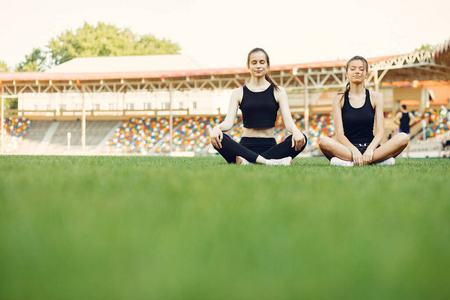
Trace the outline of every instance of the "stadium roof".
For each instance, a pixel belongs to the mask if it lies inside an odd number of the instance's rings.
[[[47,73],[93,73],[124,72],[166,71],[175,70],[193,70],[202,69],[202,67],[187,55],[148,55],[144,56],[127,56],[105,57],[90,57],[76,58],[55,67],[45,72]]]
[[[249,73],[246,67],[235,68],[203,69],[187,57],[182,55],[160,55],[151,57],[140,56],[130,57],[117,57],[76,59],[48,72],[22,72],[0,73],[0,83],[4,89],[4,93],[8,95],[17,95],[21,93],[60,93],[85,91],[94,93],[103,92],[131,92],[165,90],[228,89],[242,86],[249,77]],[[423,80],[450,81],[450,45],[448,40],[436,51],[427,50],[405,54],[374,58],[368,59],[370,70],[368,85],[378,85],[382,82],[389,82]],[[346,85],[345,68],[346,60],[329,61],[271,66],[270,75],[277,84],[289,89],[341,88]],[[152,67],[144,67],[152,61],[156,64]],[[75,72],[80,66],[84,66],[83,72]],[[142,66],[138,65],[139,57],[143,59]],[[113,62],[117,62],[115,69],[110,67]],[[183,62],[176,69],[178,59]],[[126,66],[126,62],[130,62],[130,66]],[[156,63],[158,59],[162,60]]]

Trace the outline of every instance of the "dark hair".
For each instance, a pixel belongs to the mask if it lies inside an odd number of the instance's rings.
[[[266,60],[269,67],[270,67],[270,61],[269,57],[267,53],[264,49],[260,48],[254,48],[248,53],[247,64],[248,66],[250,63],[250,58],[253,53],[258,52],[263,52],[266,57]],[[275,90],[279,90],[278,86],[275,84],[268,74],[268,72],[266,72],[265,77],[266,80],[273,86]]]
[[[369,67],[367,60],[364,57],[360,56],[354,56],[347,62],[346,67],[346,73],[348,70],[349,66],[352,61],[359,60],[363,62],[365,69],[365,71],[368,71]],[[349,81],[346,85],[345,91],[341,94],[343,94],[340,100],[339,101],[340,104],[344,97],[346,92],[350,90],[350,83]]]
[[[366,71],[368,71],[369,68],[367,60],[363,57],[361,56],[355,56],[353,57],[347,62],[346,67],[346,73],[348,70],[349,66],[352,61],[359,60],[363,61]]]
[[[402,108],[406,110],[407,108],[407,106],[403,104],[404,105],[401,105]]]

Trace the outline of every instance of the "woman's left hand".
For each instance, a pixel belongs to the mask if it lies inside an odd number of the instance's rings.
[[[363,155],[363,164],[366,165],[370,164],[372,161],[373,157],[373,153],[374,151],[370,149],[366,149],[366,150]]]
[[[298,130],[297,130],[293,132],[292,139],[292,147],[295,147],[295,151],[299,151],[304,146],[305,142],[305,138],[303,134]]]

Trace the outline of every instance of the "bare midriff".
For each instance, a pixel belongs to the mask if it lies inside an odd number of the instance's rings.
[[[268,138],[273,138],[274,136],[274,127],[264,128],[246,128],[244,127],[242,135],[242,137],[249,137]]]

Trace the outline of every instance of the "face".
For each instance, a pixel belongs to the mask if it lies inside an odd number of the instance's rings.
[[[267,72],[269,68],[266,55],[262,52],[261,51],[257,51],[257,52],[252,53],[248,62],[247,65],[249,69],[252,76],[257,77],[264,77]]]
[[[368,73],[362,60],[354,60],[350,62],[347,70],[346,75],[350,82],[358,83],[362,83],[367,77]]]

